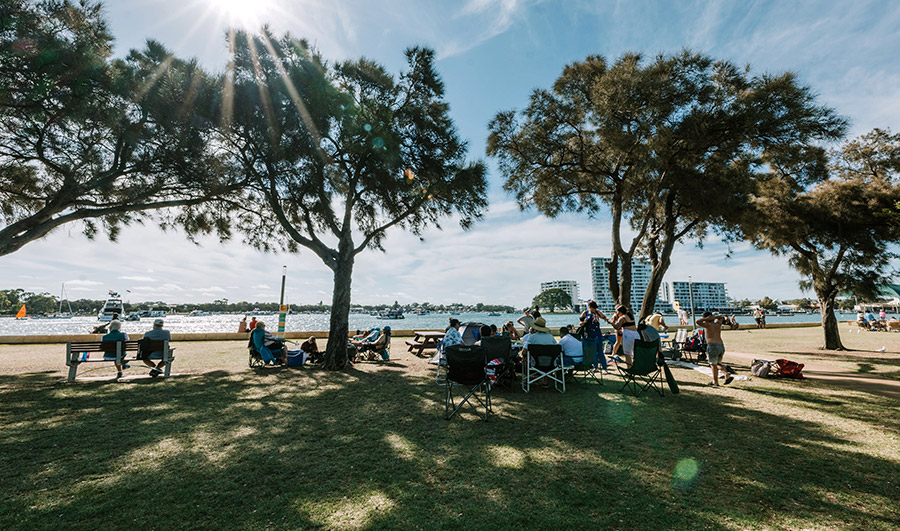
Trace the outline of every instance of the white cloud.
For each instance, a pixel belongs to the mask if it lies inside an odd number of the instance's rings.
[[[117,279],[136,281],[137,282],[153,282],[157,280],[151,277],[143,276],[121,276]]]

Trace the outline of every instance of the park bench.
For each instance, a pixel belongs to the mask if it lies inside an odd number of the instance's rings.
[[[128,341],[94,341],[70,342],[66,344],[66,364],[69,368],[68,375],[68,382],[74,382],[78,368],[82,363],[97,363],[102,362],[123,364],[133,361],[141,361],[139,356],[142,345],[150,352],[163,351],[163,359],[166,363],[163,369],[165,378],[170,375],[170,370],[173,359],[171,350],[168,340],[130,340]],[[104,354],[108,356],[115,353],[115,358],[105,358]]]

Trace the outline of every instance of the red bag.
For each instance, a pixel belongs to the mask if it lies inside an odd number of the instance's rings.
[[[791,378],[803,379],[802,371],[804,364],[799,363],[784,359],[776,359],[777,369],[774,376],[779,376]]]

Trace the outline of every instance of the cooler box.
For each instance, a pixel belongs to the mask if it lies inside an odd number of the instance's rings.
[[[306,354],[300,350],[289,350],[287,353],[287,367],[298,367],[302,366],[306,358]]]

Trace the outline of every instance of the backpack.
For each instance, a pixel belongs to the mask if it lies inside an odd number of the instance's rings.
[[[754,376],[763,378],[768,377],[771,367],[771,362],[766,360],[762,360],[754,359],[751,365],[750,370],[751,374]]]
[[[777,369],[776,375],[791,378],[803,379],[802,371],[804,364],[799,363],[784,359],[777,359],[776,362],[778,368]]]

